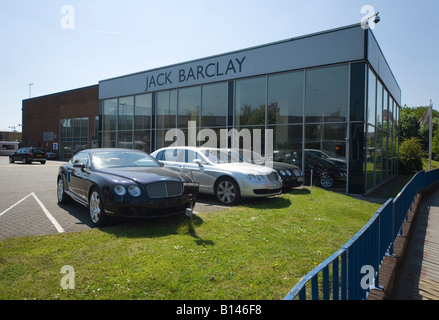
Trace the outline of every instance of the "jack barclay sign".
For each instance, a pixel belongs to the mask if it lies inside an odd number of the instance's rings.
[[[162,86],[172,85],[176,83],[180,84],[199,80],[224,76],[231,74],[237,74],[242,72],[246,56],[230,59],[224,62],[218,61],[202,65],[197,65],[194,67],[189,67],[178,69],[178,72],[174,69],[170,71],[164,71],[157,74],[146,75],[146,83],[145,92],[148,91],[158,89]]]

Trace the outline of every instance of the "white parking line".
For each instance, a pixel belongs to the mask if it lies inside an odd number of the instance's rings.
[[[32,193],[23,198],[2,212],[0,213],[0,217],[7,212],[12,209],[25,200],[31,196],[35,197],[34,198],[40,206],[41,208],[48,218],[52,223],[59,233],[64,233],[65,231],[60,225],[57,221],[50,213],[44,205],[38,198],[34,192],[32,192]]]
[[[57,221],[50,213],[44,205],[38,198],[34,192],[31,193],[31,194],[35,199],[38,203],[48,218],[52,223],[55,227],[59,233],[64,233],[65,231]]]
[[[0,217],[1,216],[19,204],[25,200],[29,197],[33,195],[31,194],[28,195],[22,199],[20,200],[16,203],[8,208],[2,212],[0,213]]]

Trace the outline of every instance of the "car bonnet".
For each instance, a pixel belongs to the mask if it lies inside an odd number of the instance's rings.
[[[126,167],[124,168],[114,168],[100,169],[99,172],[109,175],[113,176],[117,180],[133,180],[141,184],[145,184],[157,182],[162,181],[175,181],[182,182],[186,181],[185,177],[181,174],[172,170],[166,168],[158,167],[145,167],[141,168],[135,167]]]
[[[273,168],[272,168],[268,166],[257,165],[248,163],[237,162],[233,162],[231,163],[226,163],[218,164],[214,165],[215,167],[220,168],[226,171],[234,171],[239,172],[243,174],[266,175],[267,175],[273,172]]]

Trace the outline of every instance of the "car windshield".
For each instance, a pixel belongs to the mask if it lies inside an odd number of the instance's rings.
[[[263,165],[264,165],[267,160],[267,159],[258,153],[250,150],[240,149],[237,150],[233,149],[230,151],[236,154],[237,154],[242,162],[246,162],[254,164]]]
[[[153,158],[149,155],[145,153],[141,152],[121,151],[105,151],[93,153],[92,157],[92,161],[95,168],[100,169],[105,168],[128,167],[160,167],[160,164]]]
[[[240,160],[239,156],[230,153],[225,150],[211,149],[208,149],[200,151],[208,160],[215,164],[219,164],[237,162],[242,162],[242,160]]]

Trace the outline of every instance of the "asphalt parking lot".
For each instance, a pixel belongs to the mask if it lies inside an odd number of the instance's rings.
[[[7,156],[1,156],[0,161],[0,238],[4,238],[35,235],[45,235],[66,232],[76,232],[90,229],[94,227],[91,222],[87,208],[77,203],[58,205],[56,194],[56,180],[59,167],[65,162],[57,161],[47,161],[45,165],[38,163],[26,164],[18,163],[10,164]],[[200,196],[194,210],[195,214],[201,214],[207,212],[221,210],[227,208],[218,204],[211,197]]]

